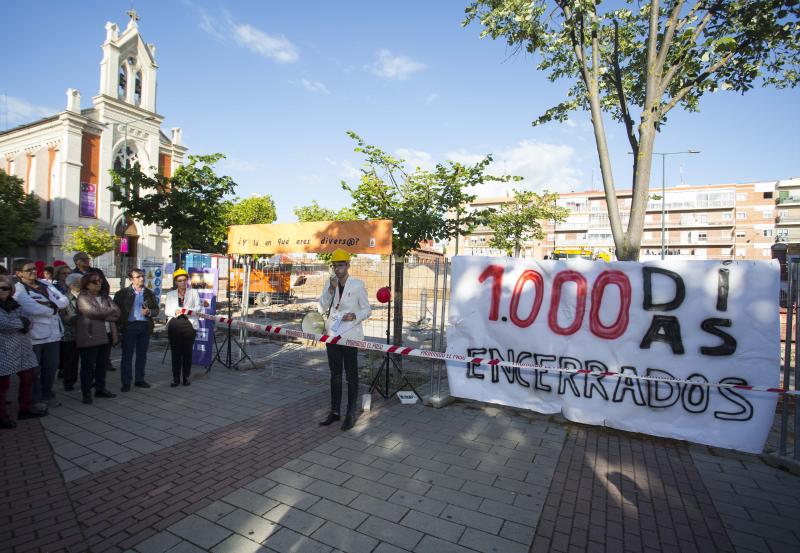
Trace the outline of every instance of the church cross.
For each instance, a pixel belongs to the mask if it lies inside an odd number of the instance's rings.
[[[126,13],[130,18],[132,23],[133,22],[138,21],[140,18],[137,13],[135,9],[136,8],[132,8]]]

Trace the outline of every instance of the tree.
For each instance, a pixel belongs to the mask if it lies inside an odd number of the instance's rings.
[[[343,207],[337,211],[333,209],[320,206],[315,199],[310,206],[293,207],[293,211],[299,222],[336,221],[343,221],[356,220],[360,219],[357,211],[351,207]]]
[[[273,200],[269,194],[258,196],[252,196],[248,198],[240,200],[237,199],[229,205],[226,215],[226,225],[267,224],[273,223],[277,218],[276,208]]]
[[[88,227],[76,227],[65,240],[61,249],[66,253],[81,251],[87,253],[90,257],[95,258],[114,249],[119,238],[107,231],[100,228],[97,223]]]
[[[433,172],[418,168],[412,173],[407,173],[403,167],[404,160],[395,158],[376,147],[365,143],[363,139],[353,132],[347,133],[357,144],[355,151],[364,154],[365,160],[359,184],[352,187],[343,181],[341,186],[353,196],[355,210],[369,219],[389,219],[393,221],[392,247],[395,258],[394,308],[394,341],[399,344],[402,337],[403,262],[408,253],[417,248],[422,241],[449,239],[469,232],[483,220],[477,213],[466,213],[454,218],[452,214],[474,200],[476,196],[468,191],[475,186],[490,181],[508,182],[512,177],[486,175],[485,171],[493,159],[489,155],[474,165],[468,166],[449,161],[444,164],[437,164]]]
[[[212,166],[226,156],[220,154],[189,156],[189,163],[178,168],[170,178],[158,175],[151,177],[143,173],[138,163],[131,167],[111,172],[114,181],[110,188],[113,198],[128,215],[147,224],[155,224],[171,230],[173,257],[179,256],[179,251],[192,248],[207,251],[220,251],[227,237],[226,215],[230,207],[230,201],[224,198],[232,193],[237,185],[230,176],[217,176]]]
[[[490,247],[500,249],[515,257],[519,257],[521,245],[527,240],[534,239],[541,240],[545,235],[540,221],[564,222],[570,210],[556,205],[558,194],[545,191],[541,194],[530,191],[524,191],[514,190],[514,200],[503,204],[499,209],[487,214],[487,225],[493,230],[493,235],[489,243]]]
[[[32,194],[25,194],[23,181],[17,177],[0,170],[0,214],[0,252],[14,255],[17,249],[28,244],[32,239],[40,214],[39,202]]]
[[[669,111],[678,106],[689,111],[698,111],[701,96],[724,88],[743,93],[758,85],[797,86],[800,57],[800,25],[798,21],[798,0],[753,1],[749,0],[670,0],[663,5],[657,0],[647,3],[627,0],[627,6],[601,11],[602,0],[475,0],[467,6],[463,26],[477,20],[483,27],[481,37],[503,38],[512,49],[539,55],[538,69],[546,71],[551,82],[562,79],[573,81],[566,98],[534,121],[534,126],[550,121],[565,121],[572,110],[590,111],[617,259],[638,260],[647,200],[655,138],[666,123]],[[629,225],[623,232],[602,113],[623,124],[633,155],[632,199]]]

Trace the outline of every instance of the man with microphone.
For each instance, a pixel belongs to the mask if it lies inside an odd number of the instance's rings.
[[[331,255],[331,266],[334,273],[319,300],[318,310],[325,318],[325,334],[332,336],[339,336],[343,339],[364,340],[362,324],[371,314],[366,288],[363,282],[348,275],[351,257],[350,253],[342,249],[337,249]],[[341,428],[348,431],[355,424],[359,383],[358,381],[357,348],[327,343],[326,347],[331,375],[331,410],[326,418],[319,425],[327,426],[340,419],[340,413],[342,389],[342,368],[346,374],[348,393],[347,411]]]

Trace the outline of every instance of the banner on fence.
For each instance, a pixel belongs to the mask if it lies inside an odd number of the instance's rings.
[[[764,393],[748,394],[732,389],[624,378],[605,378],[601,373],[610,370],[635,375],[700,382],[775,387],[780,381],[780,344],[778,310],[779,270],[776,262],[663,261],[643,263],[576,260],[539,262],[525,259],[458,256],[453,259],[447,353],[589,371],[582,374],[447,362],[449,386],[454,396],[518,407],[545,413],[561,412],[569,420],[753,452],[762,451],[775,414],[776,394]]]
[[[373,254],[386,255],[391,254],[392,230],[392,220],[358,220],[356,221],[330,221],[284,224],[238,225],[230,226],[228,236],[228,253],[241,254],[314,253],[330,253],[338,248],[342,248],[353,254]]]
[[[153,291],[155,296],[160,304],[161,301],[162,290],[165,288],[164,283],[164,269],[163,264],[157,262],[145,261],[142,264],[142,269],[145,273],[145,286]]]
[[[216,304],[218,285],[218,269],[190,267],[188,271],[190,278],[189,284],[191,288],[197,291],[201,301],[203,314],[214,315],[216,311]],[[214,356],[214,321],[201,318],[199,328],[196,335],[193,347],[192,364],[207,366],[211,364]]]

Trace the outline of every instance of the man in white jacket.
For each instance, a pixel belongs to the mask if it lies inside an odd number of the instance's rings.
[[[334,275],[320,297],[318,308],[320,313],[326,316],[325,327],[327,335],[340,336],[344,339],[362,340],[364,338],[362,322],[370,316],[371,312],[365,285],[362,281],[348,276],[351,256],[346,250],[338,249],[332,253],[331,261]],[[340,413],[342,389],[342,367],[346,375],[348,392],[347,412],[341,430],[348,430],[353,427],[356,416],[358,390],[359,386],[356,348],[335,344],[325,344],[331,373],[331,410],[327,417],[320,424],[325,427],[340,419]]]
[[[37,272],[36,266],[31,259],[15,259],[13,266],[17,280],[14,298],[20,305],[24,313],[32,322],[30,336],[39,366],[38,374],[33,387],[33,399],[34,403],[47,402],[55,398],[53,386],[59,363],[60,343],[63,333],[63,328],[58,310],[68,306],[69,300],[52,285],[36,278]]]

